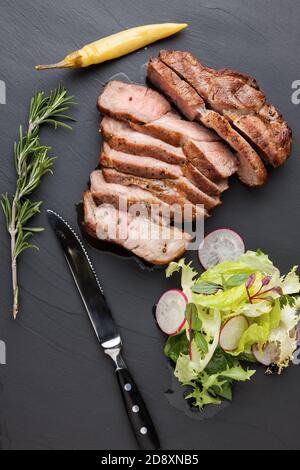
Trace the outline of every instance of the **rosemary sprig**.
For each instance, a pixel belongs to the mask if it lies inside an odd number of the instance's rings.
[[[30,243],[30,239],[35,233],[42,232],[44,228],[27,226],[33,217],[40,212],[42,201],[34,202],[28,198],[40,184],[44,175],[51,173],[54,160],[49,154],[51,148],[45,146],[40,143],[39,133],[40,127],[45,124],[52,124],[56,130],[60,126],[68,129],[72,128],[64,121],[73,119],[64,113],[74,104],[73,97],[67,96],[66,90],[60,86],[52,92],[49,96],[45,96],[44,92],[37,92],[31,100],[27,130],[25,133],[21,125],[19,131],[19,139],[14,146],[14,159],[17,176],[15,195],[11,198],[6,194],[2,194],[0,201],[4,214],[7,228],[11,241],[11,262],[13,297],[13,316],[16,320],[19,308],[19,291],[17,269],[17,260],[21,253],[29,248],[38,249],[36,245]]]

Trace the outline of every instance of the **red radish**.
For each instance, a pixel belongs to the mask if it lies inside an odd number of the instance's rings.
[[[223,326],[220,333],[219,342],[221,348],[225,351],[234,351],[238,347],[239,341],[243,333],[248,329],[249,325],[248,321],[245,316],[241,315],[232,318],[227,321]]]
[[[186,307],[188,303],[188,298],[181,290],[177,289],[171,289],[164,293],[161,297],[156,307],[156,320],[161,330],[168,335],[175,335],[181,331],[185,325],[186,321],[185,317],[185,313]]]
[[[219,229],[212,232],[205,237],[199,248],[199,259],[204,268],[208,269],[224,261],[236,261],[239,256],[245,253],[245,246],[241,237],[235,231],[228,229]]]
[[[253,354],[257,360],[257,361],[265,366],[269,366],[277,361],[280,355],[280,352],[277,345],[274,343],[269,343],[261,350],[258,345],[253,345],[252,350]]]

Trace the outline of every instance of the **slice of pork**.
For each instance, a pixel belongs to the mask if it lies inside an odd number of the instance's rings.
[[[188,208],[190,208],[192,214],[192,218],[200,218],[207,217],[208,215],[207,211],[202,208],[194,206],[190,201],[164,180],[150,179],[139,177],[117,171],[113,169],[104,168],[102,171],[105,179],[108,183],[115,183],[127,186],[136,186],[150,192],[161,200],[170,205],[175,205],[180,207],[183,212],[186,207],[186,213],[188,212]]]
[[[180,164],[185,162],[186,158],[181,148],[174,147],[162,141],[136,131],[131,128],[128,124],[109,117],[104,117],[101,123],[101,132],[104,138],[113,149],[137,155],[152,157],[172,164]]]
[[[191,202],[194,204],[203,204],[207,210],[215,207],[220,204],[220,199],[217,197],[210,196],[200,189],[185,176],[180,166],[173,165],[169,165],[171,168],[169,173],[171,176],[167,178],[167,172],[170,170],[157,165],[157,160],[149,157],[140,157],[136,155],[129,155],[122,152],[111,152],[110,148],[106,143],[103,147],[100,159],[100,163],[102,167],[112,168],[122,172],[141,177],[159,179],[168,179],[167,184],[178,191]],[[166,163],[160,161],[164,166]]]
[[[220,137],[214,132],[202,125],[194,122],[187,121],[181,118],[178,113],[171,111],[151,123],[143,124],[129,123],[134,129],[164,141],[174,146],[182,147],[186,140],[190,138],[196,140],[207,142],[221,141]]]
[[[99,239],[115,243],[121,246],[150,263],[160,265],[164,265],[183,255],[192,239],[190,235],[181,231],[176,227],[168,227],[162,224],[161,225],[142,215],[140,216],[120,211],[111,205],[107,204],[96,205],[90,192],[86,192],[83,199],[84,213],[84,223],[89,234]]]
[[[266,102],[266,98],[255,80],[247,75],[228,69],[217,70],[203,66],[191,53],[179,51],[164,51],[160,51],[160,59],[196,90],[210,108],[224,115],[255,147],[259,149],[265,158],[275,167],[282,165],[286,160],[291,152],[292,140],[292,132],[288,125],[276,108]]]
[[[267,172],[259,156],[246,140],[237,132],[233,129],[228,120],[217,112],[206,109],[203,100],[193,87],[186,81],[182,79],[173,70],[158,59],[151,59],[148,65],[148,79],[171,99],[179,108],[182,113],[189,119],[196,119],[209,128],[215,130],[222,139],[223,139],[237,152],[239,160],[239,168],[238,173],[241,180],[246,184],[250,186],[259,186],[265,183],[267,178]]]
[[[132,122],[143,123],[153,122],[171,110],[170,103],[160,94],[156,91],[144,86],[122,82],[123,81],[112,80],[106,85],[98,99],[97,105],[99,110],[105,114],[121,120],[131,120]]]
[[[182,176],[182,170],[180,166],[176,165],[172,165],[154,158],[130,154],[112,149],[107,143],[104,143],[102,149],[100,157],[100,164],[104,167],[114,168],[122,172],[131,174],[147,178],[162,179],[168,178],[169,179],[175,179]]]
[[[193,140],[188,140],[184,146],[184,151],[190,162],[202,173],[209,179],[213,181],[218,181],[221,179],[225,179],[237,172],[237,161],[230,150],[223,143],[217,142],[201,142]]]
[[[126,187],[123,185],[105,181],[102,170],[96,170],[91,173],[90,180],[91,185],[90,190],[94,200],[98,203],[108,203],[113,205],[118,208],[123,204],[126,206],[124,210],[133,205],[143,204],[148,208],[155,205],[160,206],[166,206],[166,204],[160,199],[147,190],[134,186]]]

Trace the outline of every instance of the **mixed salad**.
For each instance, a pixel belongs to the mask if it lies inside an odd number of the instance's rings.
[[[175,375],[182,384],[189,386],[190,391],[186,395],[193,405],[200,409],[209,404],[220,404],[223,399],[232,400],[232,385],[235,381],[246,382],[255,374],[255,365],[259,363],[267,367],[267,373],[281,373],[290,364],[297,346],[300,302],[300,281],[295,266],[287,276],[283,277],[265,253],[249,251],[242,254],[234,261],[222,261],[211,267],[200,275],[183,259],[178,262],[172,262],[167,269],[167,278],[180,271],[182,290],[173,289],[165,293],[157,304],[156,317],[159,326],[168,336],[164,349],[165,355],[175,364]]]

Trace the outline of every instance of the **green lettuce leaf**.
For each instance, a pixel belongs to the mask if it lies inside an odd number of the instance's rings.
[[[241,304],[246,303],[248,297],[245,285],[239,286],[226,291],[220,291],[215,294],[211,295],[195,294],[192,295],[193,301],[198,305],[205,308],[216,308],[224,312],[235,310],[239,308]]]
[[[238,347],[235,351],[229,353],[233,356],[237,356],[252,347],[255,343],[264,344],[267,342],[270,332],[270,317],[269,313],[257,318],[257,322],[251,324],[247,330],[243,334],[239,342]]]
[[[278,269],[274,265],[267,255],[259,251],[255,252],[251,251],[247,251],[247,252],[239,257],[238,261],[241,263],[253,272],[257,272],[258,271],[266,275],[276,276],[276,275],[280,274]]]
[[[211,268],[206,271],[200,276],[199,281],[204,281],[220,285],[224,285],[225,280],[225,284],[234,276],[245,274],[250,275],[256,270],[248,267],[243,263],[238,261],[236,262],[229,261],[225,261]]]

